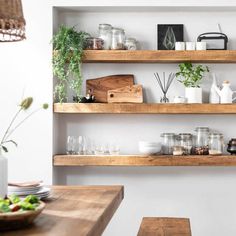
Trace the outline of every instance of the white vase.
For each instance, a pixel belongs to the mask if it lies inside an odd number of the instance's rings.
[[[187,88],[186,86],[185,91],[185,96],[187,100],[187,103],[202,103],[202,88],[192,88],[194,87]]]
[[[0,197],[3,198],[7,195],[8,183],[8,162],[7,158],[2,155],[1,150],[0,151]]]
[[[216,87],[218,88],[216,77],[215,73],[214,75],[213,73],[213,80],[212,85],[210,90],[209,103],[215,104],[219,104],[220,102],[220,97],[218,93],[217,92]]]

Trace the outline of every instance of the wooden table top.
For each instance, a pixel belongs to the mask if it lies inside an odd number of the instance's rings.
[[[101,235],[119,206],[124,196],[124,190],[123,186],[54,186],[52,189],[52,196],[50,200],[46,201],[47,205],[42,214],[37,218],[33,224],[26,229],[11,231],[10,232],[0,233],[1,236],[79,236],[97,236]]]

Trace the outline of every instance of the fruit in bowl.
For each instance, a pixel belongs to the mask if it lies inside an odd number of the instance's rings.
[[[160,153],[161,149],[161,143],[159,142],[152,142],[144,141],[140,141],[139,144],[139,151],[141,154],[148,155],[153,155],[159,153]]]

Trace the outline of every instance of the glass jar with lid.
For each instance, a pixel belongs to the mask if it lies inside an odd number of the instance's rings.
[[[127,38],[124,43],[126,51],[127,50],[137,50],[137,47],[138,43],[135,38]]]
[[[223,134],[219,133],[211,133],[209,136],[209,154],[212,155],[222,155],[224,147],[224,145]]]
[[[192,134],[188,133],[180,133],[177,138],[179,142],[179,145],[183,147],[184,153],[184,155],[189,155],[191,154],[191,150],[193,145]]]
[[[195,155],[208,155],[209,153],[209,133],[210,129],[207,127],[198,127],[194,130],[197,132],[196,138],[196,142],[193,148],[192,149],[192,154]]]
[[[174,146],[173,149],[173,155],[176,156],[180,156],[184,155],[184,148],[181,146]]]
[[[86,44],[86,49],[89,50],[100,50],[104,49],[104,40],[100,38],[89,37],[88,39],[87,37]]]
[[[165,133],[161,134],[161,136],[163,138],[162,147],[162,153],[166,155],[173,155],[173,149],[176,143],[176,134],[174,133]]]
[[[125,49],[124,47],[125,35],[125,31],[121,28],[112,28],[112,34],[111,49],[114,50],[121,50]]]
[[[99,24],[99,38],[101,38],[104,42],[103,48],[107,50],[111,49],[111,45],[112,31],[112,26],[109,24]]]

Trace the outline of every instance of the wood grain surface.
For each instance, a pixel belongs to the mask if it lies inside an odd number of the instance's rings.
[[[53,188],[51,199],[46,202],[46,207],[42,214],[36,219],[34,224],[25,229],[2,233],[0,235],[3,236],[97,236],[101,235],[123,199],[124,191],[122,186],[58,186]]]
[[[231,156],[227,155],[223,156],[170,156],[166,155],[156,156],[131,155],[127,155],[111,156],[107,155],[103,156],[69,155],[54,155],[54,166],[134,166],[132,167],[139,166],[236,166],[236,156]]]
[[[185,51],[163,50],[138,50],[134,51],[122,50],[85,50],[84,53],[83,62],[88,63],[132,63],[176,63],[185,62],[208,63],[236,63],[236,50],[217,50],[195,51]]]
[[[86,80],[86,88],[87,94],[90,89],[95,97],[96,102],[101,102],[106,103],[107,101],[107,94],[108,90],[110,90],[120,88],[127,86],[130,86],[134,84],[134,75],[128,74],[124,74],[120,75],[112,75],[98,78]]]
[[[142,85],[131,85],[133,86],[128,86],[120,88],[113,90],[108,90],[107,95],[107,102],[110,103],[143,103],[143,94]]]
[[[236,114],[236,104],[175,104],[171,103],[167,104],[152,103],[152,104],[147,103],[139,104],[132,104],[126,103],[118,104],[112,103],[114,104],[92,103],[93,104],[71,103],[54,103],[54,112],[59,113],[92,113],[99,114],[97,113],[104,114]]]
[[[190,220],[186,218],[169,218],[161,217],[163,218],[155,217],[144,217],[141,224],[138,234],[138,236],[191,236]]]

